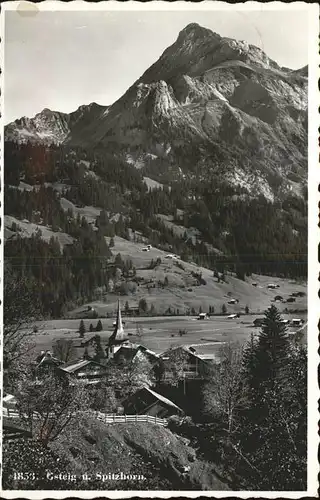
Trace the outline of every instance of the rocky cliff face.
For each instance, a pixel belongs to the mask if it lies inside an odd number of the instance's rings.
[[[296,71],[281,67],[257,47],[220,36],[195,24],[191,24],[181,31],[176,41],[108,111],[98,122],[89,124],[83,132],[79,128],[76,134],[71,133],[67,140],[73,144],[107,145],[111,143],[119,143],[128,149],[137,148],[149,154],[164,154],[171,163],[183,163],[183,155],[192,155],[191,144],[201,152],[201,158],[196,161],[211,170],[219,168],[230,182],[242,184],[252,192],[263,194],[272,200],[282,192],[294,191],[297,195],[307,176],[307,68]]]
[[[76,132],[79,126],[82,130],[88,121],[95,120],[96,116],[100,114],[101,110],[105,111],[107,108],[94,103],[90,104],[80,106],[76,111],[69,114],[51,110],[46,108],[32,118],[23,117],[14,121],[5,127],[5,140],[11,140],[22,143],[29,141],[33,143],[56,144],[60,144],[68,137],[72,130]]]
[[[116,144],[129,153],[139,150],[139,154],[162,156],[172,165],[179,164],[180,175],[187,175],[191,163],[197,175],[204,176],[213,171],[218,171],[229,182],[244,185],[252,194],[262,194],[271,199],[291,191],[299,195],[307,176],[307,66],[298,71],[282,68],[257,47],[221,36],[196,24],[189,24],[179,35],[177,39],[125,94],[109,108],[100,107],[73,122],[64,115],[54,116],[39,126],[39,115],[30,121],[40,139],[45,132],[50,135],[53,125],[55,137],[69,144],[106,147]],[[26,125],[21,122],[12,134],[21,134]]]

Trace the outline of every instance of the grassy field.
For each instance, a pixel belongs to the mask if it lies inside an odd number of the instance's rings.
[[[257,315],[249,315],[234,319],[216,316],[206,320],[198,320],[193,317],[182,316],[178,317],[156,317],[124,318],[125,323],[124,328],[129,341],[141,343],[157,353],[161,353],[171,347],[179,345],[190,345],[194,346],[198,354],[204,357],[213,355],[218,352],[224,342],[237,342],[242,343],[249,339],[252,332],[256,333],[260,330],[252,325]],[[76,345],[80,345],[81,340],[78,333],[79,325],[79,320],[71,319],[62,319],[38,323],[39,332],[31,335],[31,339],[34,343],[36,351],[51,349],[53,343],[60,338],[73,339]],[[99,334],[103,342],[107,341],[113,330],[113,319],[102,319],[103,330]],[[95,326],[98,320],[83,320],[86,328],[85,339],[89,338],[95,334],[88,332],[91,323]],[[137,334],[137,325],[139,325],[141,336]],[[306,320],[306,313],[298,315]],[[284,318],[295,317],[292,315],[283,315]],[[79,356],[83,354],[83,348],[78,351]],[[182,336],[179,332],[180,330],[186,331]],[[289,331],[295,331],[295,329],[289,327]]]
[[[147,252],[141,251],[145,245],[115,237],[115,245],[112,249],[113,255],[121,254],[123,260],[132,260],[138,280],[135,293],[120,297],[123,310],[126,301],[132,307],[137,307],[141,297],[147,301],[148,311],[153,304],[157,317],[149,317],[125,318],[125,329],[129,340],[141,343],[159,354],[172,346],[181,345],[193,345],[199,354],[204,356],[213,356],[224,342],[245,342],[250,336],[251,332],[258,330],[252,326],[254,319],[262,314],[274,302],[274,298],[279,294],[285,300],[294,292],[304,292],[305,296],[296,298],[294,303],[280,302],[275,303],[285,318],[299,317],[306,320],[307,302],[307,284],[291,280],[258,275],[254,275],[244,281],[238,279],[233,275],[226,275],[226,282],[218,282],[212,271],[194,264],[166,258],[167,252],[154,248]],[[112,325],[116,314],[118,294],[102,292],[99,299],[70,311],[66,318],[38,323],[38,333],[30,335],[35,344],[36,351],[51,349],[53,343],[60,338],[73,339],[78,346],[81,342],[78,333],[80,318],[85,316],[88,304],[94,308],[103,325],[103,331],[99,332],[103,341],[107,341],[113,330]],[[227,308],[227,314],[242,313],[239,319],[229,319],[225,316],[213,316],[208,320],[196,321],[200,306],[203,312],[209,312],[209,307],[213,307],[216,314],[220,312],[224,303]],[[98,319],[84,319],[86,330],[85,339],[95,334],[89,333],[90,322],[95,327]],[[151,260],[155,261],[159,257],[162,263],[153,269],[149,269]],[[201,274],[205,284],[199,285],[196,274]],[[268,290],[268,283],[278,284],[279,288]],[[176,314],[172,316],[163,315],[170,308]],[[240,303],[232,304],[227,303],[232,299],[238,299]],[[137,335],[137,324],[140,326],[141,337]],[[185,314],[195,308],[193,316]],[[77,351],[80,357],[83,353],[83,347]],[[250,314],[245,314],[245,307],[248,306]],[[162,285],[167,277],[167,286]]]
[[[244,312],[247,305],[250,311],[259,314],[266,310],[277,295],[281,296],[286,300],[291,293],[299,291],[307,293],[307,283],[298,283],[292,280],[258,275],[253,275],[245,281],[239,280],[233,275],[226,275],[226,282],[218,283],[211,270],[199,266],[195,264],[167,258],[168,253],[153,247],[148,253],[141,250],[145,245],[126,240],[119,237],[114,237],[115,245],[111,250],[114,255],[120,254],[124,261],[131,260],[136,268],[136,276],[139,282],[135,293],[122,297],[123,305],[127,300],[130,307],[137,307],[141,298],[146,299],[149,308],[153,305],[157,314],[162,315],[170,308],[178,311],[181,315],[194,308],[197,314],[201,305],[203,312],[209,312],[209,306],[213,306],[216,313],[220,313],[222,306],[226,304],[228,313]],[[115,314],[118,294],[102,294],[100,299],[90,303],[97,311],[100,316],[104,316],[108,313]],[[290,310],[307,310],[307,296],[296,299],[295,303],[278,303],[278,307],[282,312],[286,308]],[[161,259],[161,264],[153,269],[148,269],[152,260],[156,261],[157,257]],[[201,273],[206,285],[199,285],[194,273]],[[70,317],[76,317],[84,308],[83,306],[70,312]],[[278,289],[270,290],[266,287],[270,283],[280,284]],[[239,304],[231,305],[227,302],[233,298],[239,299]],[[167,286],[159,286],[159,282],[163,284],[166,277],[168,282]],[[253,286],[254,282],[258,286]]]
[[[5,239],[9,238],[16,233],[10,230],[14,222],[19,229],[19,235],[24,238],[30,238],[37,230],[41,230],[43,240],[49,242],[51,237],[57,238],[59,242],[61,247],[68,244],[71,244],[76,240],[68,234],[63,232],[54,232],[46,226],[36,224],[22,221],[12,216],[6,215],[4,218],[4,227]]]

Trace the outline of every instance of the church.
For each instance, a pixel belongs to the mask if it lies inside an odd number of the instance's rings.
[[[115,348],[119,348],[121,344],[122,344],[128,340],[126,335],[125,335],[121,313],[120,300],[118,300],[118,306],[117,311],[116,322],[114,330],[108,341],[108,343],[106,349],[106,354],[107,358],[112,357],[113,357],[115,350]]]

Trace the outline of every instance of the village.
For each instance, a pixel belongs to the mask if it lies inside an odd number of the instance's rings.
[[[179,342],[174,342],[162,352],[156,352],[142,343],[150,344],[143,332],[142,317],[136,325],[136,332],[132,333],[132,326],[127,333],[122,317],[121,304],[118,299],[116,318],[113,322],[113,333],[107,337],[102,330],[101,320],[97,321],[96,334],[91,327],[87,333],[82,319],[80,322],[79,337],[75,342],[67,337],[56,340],[51,349],[41,350],[32,361],[32,374],[39,385],[48,374],[62,378],[69,385],[86,387],[99,386],[106,378],[111,386],[117,386],[118,371],[112,371],[113,367],[132,370],[132,375],[138,374],[138,382],[135,390],[126,397],[119,390],[115,390],[117,401],[112,413],[102,412],[103,405],[95,413],[95,417],[107,423],[141,421],[156,423],[167,426],[167,419],[173,415],[182,416],[186,413],[176,403],[154,389],[174,380],[184,397],[189,389],[193,390],[198,381],[199,387],[213,376],[215,367],[220,363],[219,351],[228,342],[224,340],[202,338],[202,344],[188,344],[184,337],[187,331],[179,329]],[[288,334],[292,339],[299,340],[303,337],[306,324],[302,318],[281,319],[284,325],[292,327]],[[16,398],[11,394],[5,394],[3,400],[3,416],[11,420],[19,417]],[[255,328],[263,326],[263,317],[256,317],[249,324]],[[203,322],[210,319],[210,314],[201,312],[195,319]],[[225,316],[225,320],[236,320],[241,317],[239,313]],[[221,325],[228,331],[228,322]],[[88,311],[92,313],[92,308],[88,306]],[[10,434],[14,427],[10,424]],[[15,432],[19,435],[19,425]]]

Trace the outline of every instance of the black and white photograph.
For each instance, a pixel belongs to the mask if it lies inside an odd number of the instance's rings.
[[[317,245],[318,179],[317,108],[318,5],[269,3],[228,4],[208,1],[198,4],[186,2],[78,2],[6,2],[1,8],[2,70],[1,82],[2,288],[1,369],[2,439],[1,496],[5,498],[64,498],[68,492],[83,499],[106,495],[110,498],[192,496],[294,498],[318,495],[317,343],[319,314]]]

